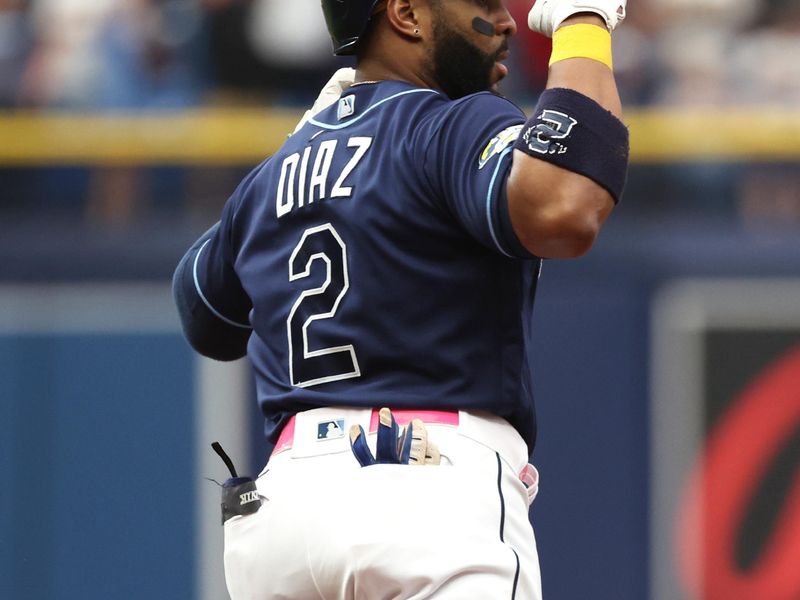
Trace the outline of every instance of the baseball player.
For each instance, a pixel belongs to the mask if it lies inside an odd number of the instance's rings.
[[[554,39],[549,82],[530,118],[497,92],[507,72],[508,40],[518,29],[502,0],[321,0],[336,55],[356,55],[354,81],[331,81],[335,102],[322,99],[278,152],[248,174],[226,204],[221,219],[186,254],[174,274],[174,293],[187,338],[198,352],[221,361],[248,356],[253,366],[266,437],[275,446],[262,474],[225,510],[225,577],[232,599],[542,599],[538,557],[527,509],[538,488],[538,474],[528,463],[536,438],[530,367],[532,306],[543,258],[574,258],[588,251],[624,189],[629,141],[612,70],[611,33],[625,16],[625,0],[536,0],[527,26]]]

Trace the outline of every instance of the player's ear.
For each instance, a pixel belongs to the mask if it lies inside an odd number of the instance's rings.
[[[408,39],[421,39],[423,35],[423,28],[420,23],[424,18],[422,12],[423,3],[419,0],[387,0],[386,9],[387,18],[392,28],[402,36]]]

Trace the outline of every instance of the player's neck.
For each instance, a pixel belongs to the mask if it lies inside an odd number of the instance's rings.
[[[435,81],[429,72],[427,56],[428,48],[422,39],[410,39],[406,36],[400,35],[389,26],[386,19],[380,19],[376,25],[376,31],[368,37],[365,45],[358,55],[356,70],[356,82],[363,81],[395,80],[406,82],[419,87],[436,88]]]
[[[402,81],[421,87],[434,88],[436,87],[431,80],[425,76],[423,69],[418,68],[407,61],[400,64],[393,64],[392,61],[385,61],[366,57],[359,60],[356,72],[355,83],[359,82],[391,80]]]

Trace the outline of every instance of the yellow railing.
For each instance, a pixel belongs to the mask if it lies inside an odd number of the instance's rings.
[[[137,165],[161,163],[203,165],[255,164],[278,149],[294,126],[302,111],[279,109],[248,109],[214,109],[142,114],[90,114],[20,112],[0,113],[0,166],[36,166],[58,164],[89,165]],[[800,161],[800,110],[754,108],[730,110],[629,110],[625,116],[632,135],[632,160],[637,163],[666,163],[680,161]]]

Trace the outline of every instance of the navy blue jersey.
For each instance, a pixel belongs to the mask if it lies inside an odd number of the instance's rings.
[[[274,442],[287,419],[299,410],[332,405],[428,409],[486,410],[510,420],[533,449],[535,425],[529,370],[532,306],[540,263],[522,247],[511,228],[504,185],[512,162],[512,144],[526,118],[511,102],[487,92],[452,101],[435,91],[391,81],[355,85],[335,104],[317,115],[243,181],[226,205],[220,223],[194,260],[193,275],[198,292],[219,318],[237,328],[253,327],[247,350],[256,374],[258,400],[265,416],[267,437]]]

